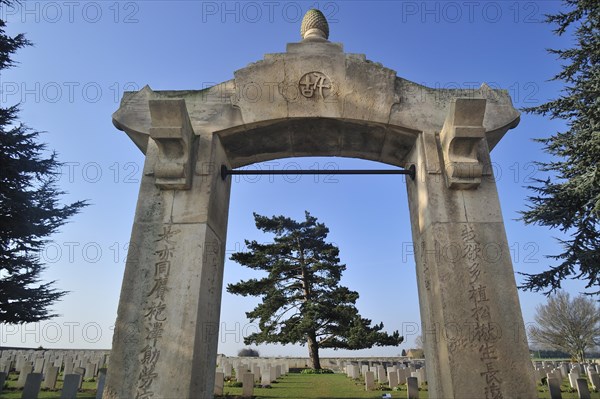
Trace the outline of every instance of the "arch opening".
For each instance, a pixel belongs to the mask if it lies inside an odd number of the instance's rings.
[[[290,118],[266,121],[220,131],[215,133],[219,138],[233,170],[254,163],[290,157],[300,157],[323,156],[356,158],[384,163],[391,166],[406,167],[406,156],[412,148],[419,132],[393,125],[337,118],[308,117],[304,118]]]

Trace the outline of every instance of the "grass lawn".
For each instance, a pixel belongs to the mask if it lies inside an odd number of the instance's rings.
[[[342,374],[325,374],[321,375],[299,374],[290,374],[283,377],[270,388],[254,388],[255,399],[273,399],[277,398],[300,399],[360,399],[365,398],[380,399],[384,393],[389,393],[394,398],[407,398],[406,385],[401,386],[402,391],[377,391],[365,392],[363,381],[354,381]],[[563,399],[578,399],[577,391],[572,392],[567,379],[565,379],[561,388]],[[225,398],[234,398],[242,393],[241,388],[225,387]],[[551,399],[547,386],[538,385],[538,399]],[[429,393],[425,390],[420,390],[419,399],[427,399]],[[600,399],[600,392],[591,392],[591,399]]]
[[[277,398],[300,399],[311,399],[315,398],[330,399],[354,398],[359,399],[365,398],[374,399],[380,399],[383,393],[390,393],[393,398],[407,398],[406,387],[402,387],[404,391],[373,391],[369,392],[365,391],[363,382],[350,380],[345,374],[322,374],[318,375],[310,374],[290,374],[279,379],[277,383],[272,384],[272,388],[254,388],[254,394],[256,399]],[[230,387],[226,386],[224,390],[225,394],[224,398],[241,395],[242,389]],[[420,398],[427,398],[427,391],[420,391]]]
[[[390,393],[393,398],[407,398],[406,386],[401,386],[401,391],[376,391],[366,392],[362,381],[348,379],[344,374],[326,374],[318,375],[293,373],[281,378],[269,388],[254,388],[255,399],[273,399],[277,398],[298,399],[380,399],[383,393]],[[0,395],[1,399],[20,399],[23,391],[14,388],[15,381],[11,380],[8,388]],[[84,390],[78,394],[77,399],[95,399],[95,382],[84,382]],[[59,399],[63,381],[59,380],[56,391],[41,391],[39,397],[41,399]],[[578,399],[577,392],[568,392],[571,390],[566,378],[561,386],[563,399]],[[243,389],[225,386],[225,398],[234,398],[240,395]],[[538,398],[543,399],[550,399],[550,395],[546,386],[538,385]],[[419,399],[427,399],[429,393],[425,390],[421,390]],[[591,392],[591,399],[600,399],[600,392]]]

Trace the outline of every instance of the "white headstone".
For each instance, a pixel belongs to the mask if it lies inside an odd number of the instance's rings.
[[[33,371],[35,373],[42,373],[46,359],[44,358],[39,358],[37,359],[36,359]]]
[[[51,367],[48,367],[46,372],[44,376],[44,381],[43,386],[44,388],[53,389],[55,388],[58,376],[59,371],[58,367],[53,366],[49,366]]]
[[[262,381],[261,380],[261,370],[259,366],[258,365],[254,365],[252,371],[255,377],[255,381],[258,382]]]
[[[396,369],[394,368],[393,370],[389,371],[388,372],[389,387],[393,389],[399,385],[398,373]]]
[[[569,376],[569,381],[572,389],[577,389],[577,379],[579,378],[579,374],[575,372],[572,371],[568,376]]]
[[[381,365],[379,366],[377,366],[377,378],[380,383],[387,383],[387,377],[385,369],[385,367]]]
[[[367,371],[365,374],[365,390],[368,391],[374,390],[375,386],[374,379],[374,372],[372,371]]]
[[[224,391],[224,373],[222,372],[216,372],[215,377],[215,383],[214,394],[217,395],[223,395]]]
[[[33,372],[33,366],[29,364],[24,363],[20,371],[19,377],[16,384],[17,387],[20,388],[24,387],[26,382],[27,376]]]
[[[252,398],[254,391],[253,393],[254,387],[254,375],[251,373],[247,373],[247,372],[242,375],[244,376],[243,377],[242,398]]]

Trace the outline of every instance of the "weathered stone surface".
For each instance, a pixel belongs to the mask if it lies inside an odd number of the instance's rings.
[[[301,38],[306,39],[310,38],[313,36],[324,39],[328,39],[329,33],[329,26],[327,21],[325,17],[321,11],[317,9],[310,9],[303,18],[301,26]],[[317,29],[320,32],[312,32]]]
[[[377,161],[396,166],[416,165],[416,180],[407,179],[413,234],[417,255],[417,271],[430,398],[486,397],[486,392],[499,392],[503,397],[536,398],[536,392],[501,211],[491,169],[489,152],[507,131],[517,125],[519,117],[506,90],[491,90],[485,83],[478,90],[435,90],[401,79],[394,71],[367,60],[363,54],[344,54],[343,45],[326,41],[322,24],[307,25],[305,41],[288,44],[286,53],[266,55],[263,59],[235,72],[234,79],[200,91],[152,91],[149,87],[124,94],[120,108],[113,115],[114,126],[126,132],[146,157],[118,313],[105,399],[122,399],[143,396],[188,398],[207,397],[213,395],[223,268],[231,179],[221,179],[219,172],[222,165],[230,169],[268,160],[298,156],[345,156]],[[264,369],[262,381],[271,382],[287,371],[288,364],[280,363]],[[387,382],[384,366],[377,378]],[[416,373],[424,381],[423,371]]]
[[[427,369],[430,397],[485,397],[485,391],[498,390],[506,397],[532,398],[536,396],[532,364],[529,357],[511,260],[495,184],[492,179],[483,179],[477,190],[456,190],[448,188],[444,180],[417,174],[415,181],[407,180],[413,234],[417,265],[417,274]],[[425,151],[435,152],[440,144],[428,149],[426,146],[435,144],[436,140],[419,140],[411,155],[419,171],[425,169]],[[494,379],[485,377],[494,372]]]

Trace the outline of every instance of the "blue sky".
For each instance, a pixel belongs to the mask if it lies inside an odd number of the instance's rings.
[[[286,43],[299,41],[300,20],[308,8],[319,7],[330,20],[331,41],[344,43],[345,52],[366,54],[368,58],[396,71],[398,76],[435,88],[478,87],[483,81],[495,88],[508,89],[517,108],[531,106],[557,96],[562,85],[548,81],[561,67],[544,49],[568,46],[571,39],[553,36],[550,25],[541,23],[544,14],[560,9],[560,1],[439,1],[215,2],[191,1],[25,1],[18,7],[0,10],[11,34],[23,32],[36,46],[21,50],[15,58],[21,65],[2,74],[0,85],[2,107],[21,102],[21,119],[33,129],[45,131],[41,139],[58,152],[63,165],[60,188],[68,192],[63,200],[89,199],[92,204],[73,219],[40,254],[49,266],[44,278],[57,281],[57,287],[71,292],[54,309],[62,316],[45,323],[21,326],[0,326],[0,345],[59,347],[110,348],[126,254],[144,157],[124,133],[114,129],[111,119],[124,90],[138,90],[147,84],[154,90],[201,89],[233,78],[234,71],[262,58],[265,53],[284,52]],[[420,323],[406,190],[402,176],[234,177],[230,209],[227,251],[242,250],[244,238],[264,239],[254,228],[252,212],[301,218],[306,209],[331,229],[330,239],[340,247],[342,261],[348,266],[341,283],[362,294],[357,304],[363,316],[404,333],[408,341],[399,348],[379,348],[357,352],[361,355],[395,355],[412,346]],[[562,122],[524,114],[520,125],[506,135],[492,154],[515,272],[541,271],[548,263],[543,255],[557,253],[556,232],[518,222],[518,211],[524,209],[530,178],[544,176],[532,162],[547,159],[540,145],[531,139],[548,136],[563,127]],[[220,352],[233,356],[243,345],[242,336],[254,330],[243,314],[256,304],[252,299],[235,297],[223,292]],[[279,159],[277,168],[379,168],[385,165],[344,158]],[[526,323],[532,322],[536,305],[545,302],[544,295],[519,292]],[[306,355],[305,347],[260,346],[263,355]],[[229,260],[225,266],[225,285],[251,275]],[[570,282],[564,285],[572,294],[584,290],[582,282]],[[344,355],[353,353],[324,351],[322,355]]]

